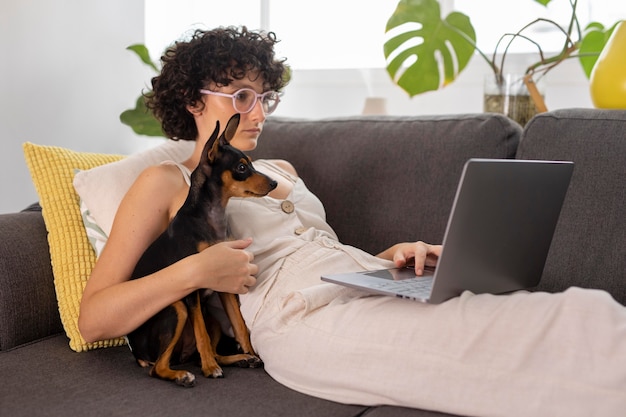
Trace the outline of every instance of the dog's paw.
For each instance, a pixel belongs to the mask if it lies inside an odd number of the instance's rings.
[[[258,357],[254,356],[247,360],[249,368],[259,368],[264,366],[263,361]]]
[[[195,375],[189,372],[185,372],[181,377],[175,379],[174,382],[178,385],[186,388],[195,386]]]
[[[216,368],[212,369],[204,371],[203,370],[203,375],[208,378],[223,378],[224,376],[223,371],[219,366]]]
[[[259,357],[250,355],[248,358],[240,360],[233,364],[241,368],[258,368],[263,366],[263,362],[262,361]]]

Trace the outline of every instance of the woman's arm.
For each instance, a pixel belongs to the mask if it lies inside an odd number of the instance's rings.
[[[392,260],[399,267],[407,265],[411,260],[414,262],[416,275],[422,275],[425,266],[435,266],[441,253],[442,245],[432,245],[419,241],[417,242],[408,242],[396,244],[376,256],[385,259]]]
[[[200,253],[188,257],[160,271],[140,279],[129,280],[138,260],[145,250],[165,228],[186,197],[188,188],[176,167],[162,165],[149,168],[141,174],[120,204],[108,241],[89,278],[83,296],[78,324],[82,335],[87,342],[122,336],[133,330],[166,306],[197,289],[206,288],[243,294],[256,280],[253,276],[259,269],[251,263],[253,256],[244,249],[250,244],[250,240],[226,242],[210,247]]]

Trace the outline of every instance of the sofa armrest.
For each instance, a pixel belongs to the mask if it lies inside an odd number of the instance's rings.
[[[47,233],[41,211],[31,210],[0,215],[0,350],[4,351],[13,347],[52,335],[63,331],[56,299],[47,239]]]

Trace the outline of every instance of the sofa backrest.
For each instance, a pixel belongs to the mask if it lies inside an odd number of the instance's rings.
[[[626,111],[587,109],[569,109],[554,111],[538,115],[527,124],[517,153],[517,159],[542,159],[571,160],[575,162],[574,172],[540,283],[537,289],[553,292],[563,290],[571,286],[606,289],[622,304],[626,304]]]
[[[441,242],[463,165],[471,157],[494,158],[513,158],[521,135],[521,127],[505,117],[493,114],[458,115],[410,117],[362,116],[315,120],[271,118],[267,121],[256,151],[251,153],[252,158],[278,158],[290,161],[308,186],[324,203],[328,220],[342,242],[376,253],[399,241],[410,241],[418,239],[433,243]]]

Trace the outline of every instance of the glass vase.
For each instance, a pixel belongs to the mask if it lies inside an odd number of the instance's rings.
[[[546,111],[544,103],[545,97],[545,88],[543,82],[534,83],[531,78],[530,83],[535,87],[533,91],[529,91],[522,74],[503,74],[500,80],[494,74],[490,74],[485,77],[484,84],[484,92],[483,111],[503,114],[514,120],[523,127],[533,116],[542,111]]]

